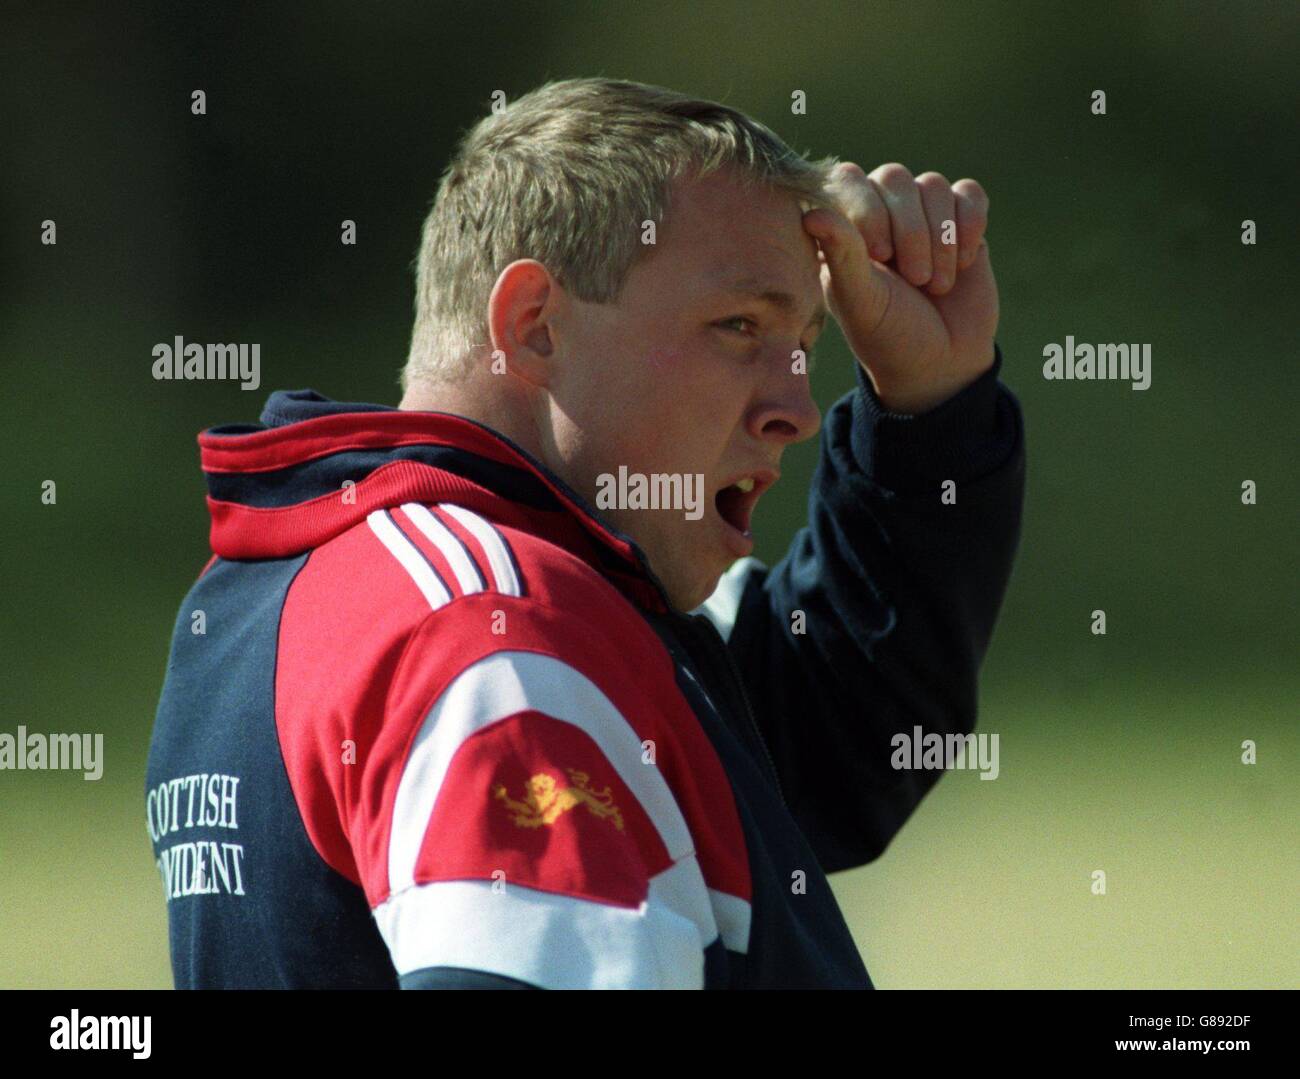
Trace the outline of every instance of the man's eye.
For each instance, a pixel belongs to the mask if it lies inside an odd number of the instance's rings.
[[[736,316],[720,321],[717,325],[730,328],[737,324],[744,324],[756,328],[758,324],[752,319],[742,316]],[[735,332],[745,333],[748,337],[748,332],[742,328]]]

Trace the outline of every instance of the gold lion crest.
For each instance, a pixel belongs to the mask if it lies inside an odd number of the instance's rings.
[[[599,791],[589,788],[590,777],[587,773],[574,769],[565,769],[571,783],[567,786],[561,786],[554,776],[546,773],[534,774],[526,783],[522,800],[511,798],[505,785],[497,784],[491,789],[494,798],[504,803],[517,826],[536,829],[544,825],[550,826],[565,812],[581,805],[598,818],[610,820],[619,831],[625,828],[620,810],[614,804],[610,788]]]

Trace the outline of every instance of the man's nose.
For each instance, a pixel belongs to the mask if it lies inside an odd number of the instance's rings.
[[[750,414],[749,426],[751,435],[763,442],[775,442],[782,446],[808,440],[817,434],[821,421],[821,412],[811,394],[810,380],[806,368],[806,358],[801,364],[795,356],[775,359],[771,366],[772,373],[760,388],[758,399]]]

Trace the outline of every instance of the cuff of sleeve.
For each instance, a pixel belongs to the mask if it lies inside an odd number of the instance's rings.
[[[852,452],[859,467],[882,486],[899,493],[918,490],[948,479],[965,482],[985,474],[1003,462],[1008,451],[1003,434],[1006,425],[999,422],[999,398],[1003,392],[997,380],[1002,366],[1002,355],[995,341],[994,364],[968,386],[930,411],[914,416],[891,412],[881,403],[861,365],[857,365],[859,391],[853,395]]]

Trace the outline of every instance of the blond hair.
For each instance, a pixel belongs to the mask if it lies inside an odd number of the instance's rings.
[[[402,386],[454,378],[468,360],[489,343],[486,315],[491,290],[500,271],[519,258],[541,261],[564,288],[583,301],[614,301],[643,247],[642,222],[663,220],[672,181],[685,174],[700,176],[731,166],[745,179],[796,195],[808,205],[826,205],[825,185],[833,157],[811,163],[788,146],[768,128],[730,107],[648,85],[599,77],[550,82],[485,117],[464,136],[444,174],[424,227],[416,265],[415,317],[409,356],[401,377]]]

